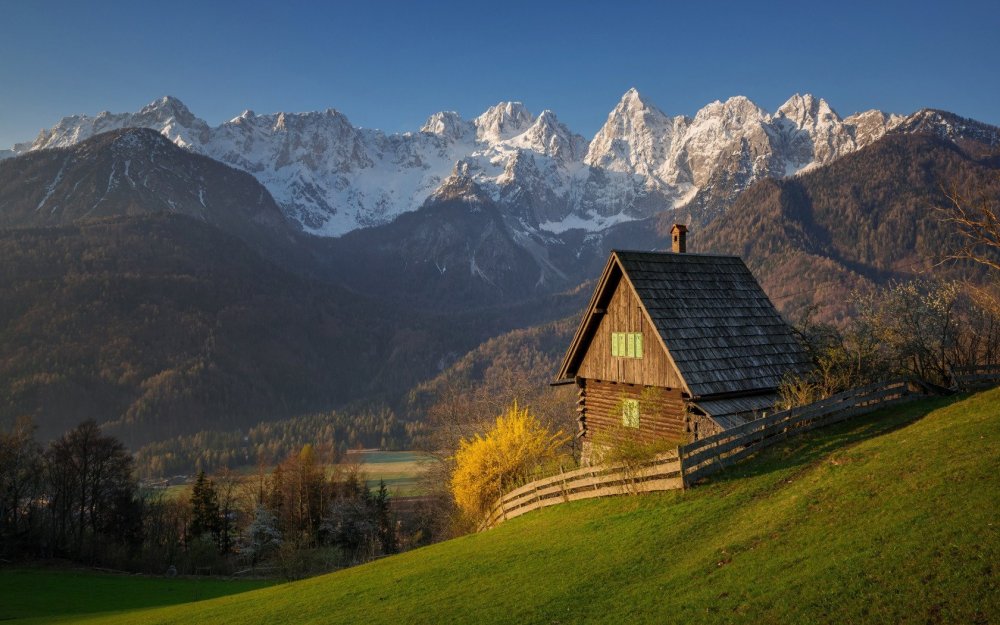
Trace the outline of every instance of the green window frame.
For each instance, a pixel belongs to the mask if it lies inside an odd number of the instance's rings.
[[[612,332],[612,356],[626,358],[642,358],[644,353],[643,346],[643,335],[639,332]]]
[[[624,427],[633,428],[639,428],[640,418],[639,400],[635,399],[624,399],[622,402],[622,423]]]

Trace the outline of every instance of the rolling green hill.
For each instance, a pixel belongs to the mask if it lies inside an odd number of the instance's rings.
[[[194,603],[84,617],[81,622],[110,623],[750,623],[995,623],[1000,621],[1000,397],[999,389],[969,397],[932,400],[890,409],[792,439],[690,491],[577,502],[525,515],[496,529],[377,561],[368,565],[294,583]]]

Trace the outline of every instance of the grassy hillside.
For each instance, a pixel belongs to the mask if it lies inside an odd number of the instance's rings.
[[[378,561],[362,567],[286,585],[196,603],[82,619],[102,623],[465,623],[726,623],[995,623],[1000,621],[1000,409],[1000,389],[967,398],[934,400],[895,408],[791,440],[692,491],[578,502],[531,513],[493,530]]]
[[[274,582],[246,580],[237,581],[204,579],[167,579],[125,575],[95,574],[90,572],[49,569],[32,570],[0,569],[0,621],[6,621],[44,617],[45,621],[79,618],[91,613],[108,612],[111,605],[115,611],[126,612],[145,608],[192,602],[272,586]]]

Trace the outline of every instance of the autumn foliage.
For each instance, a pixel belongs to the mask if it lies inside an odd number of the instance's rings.
[[[515,401],[505,412],[498,417],[492,429],[483,436],[477,435],[470,440],[462,439],[455,455],[455,469],[452,475],[450,486],[457,505],[463,512],[472,517],[481,515],[495,499],[507,490],[525,481],[539,465],[555,457],[559,448],[569,439],[560,431],[554,434],[543,426],[527,408],[521,409]]]

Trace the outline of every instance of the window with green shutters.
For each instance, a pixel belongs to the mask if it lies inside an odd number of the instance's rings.
[[[636,399],[624,399],[622,403],[622,420],[623,426],[631,428],[638,428],[640,416],[639,413],[639,401]]]
[[[643,358],[643,337],[642,333],[634,332],[612,332],[612,354],[614,357],[633,358]]]

